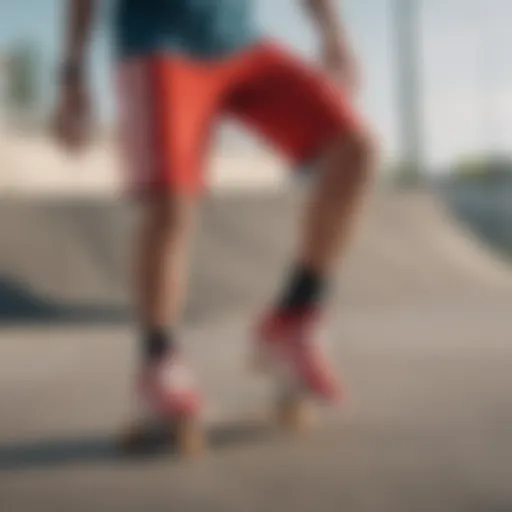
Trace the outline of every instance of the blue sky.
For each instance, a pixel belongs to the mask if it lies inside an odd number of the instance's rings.
[[[425,145],[428,161],[437,164],[448,162],[464,154],[490,149],[505,151],[512,147],[512,69],[506,48],[512,48],[512,2],[508,0],[423,0],[422,19],[422,46],[423,104],[425,124]],[[366,83],[360,105],[376,128],[388,155],[392,157],[397,151],[393,57],[392,49],[393,35],[390,14],[391,0],[339,0],[340,8],[361,57]],[[0,51],[15,41],[28,38],[36,42],[40,49],[45,89],[51,98],[52,74],[57,64],[62,0],[0,0]],[[299,8],[299,0],[256,0],[259,23],[267,32],[289,44],[308,57],[315,56],[315,34]],[[101,31],[96,39],[92,56],[94,84],[103,115],[110,116],[114,105],[109,90],[107,31]]]

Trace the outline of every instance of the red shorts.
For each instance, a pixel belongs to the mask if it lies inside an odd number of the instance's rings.
[[[324,76],[276,45],[266,43],[251,48],[221,62],[196,61],[180,56],[157,55],[121,62],[118,75],[120,106],[120,132],[126,166],[129,173],[129,186],[135,193],[158,192],[168,190],[197,193],[203,182],[203,166],[209,144],[209,136],[216,121],[223,115],[231,116],[262,136],[294,164],[300,165],[315,157],[333,137],[356,128],[359,123],[356,113],[340,90]]]

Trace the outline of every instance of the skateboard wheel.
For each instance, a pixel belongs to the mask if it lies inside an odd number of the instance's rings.
[[[312,417],[311,412],[304,400],[295,400],[291,401],[285,401],[278,404],[278,421],[280,425],[293,432],[301,432],[306,430],[312,425]]]
[[[198,423],[193,421],[173,421],[168,429],[162,426],[154,429],[143,425],[137,425],[127,430],[120,439],[120,446],[123,451],[129,454],[134,454],[150,450],[156,449],[160,446],[171,445],[179,456],[189,457],[198,455],[204,451],[205,445],[203,433],[202,429]]]
[[[186,457],[192,457],[201,454],[205,449],[205,442],[203,430],[200,424],[196,421],[192,421],[180,421],[176,422],[171,425],[171,433],[177,453],[181,456]]]

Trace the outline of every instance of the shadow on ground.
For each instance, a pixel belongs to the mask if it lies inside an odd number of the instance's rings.
[[[9,326],[33,324],[53,324],[58,323],[62,324],[101,323],[119,323],[127,321],[130,313],[127,307],[103,304],[61,303],[43,297],[34,292],[26,285],[12,278],[0,277],[0,326],[4,327]]]
[[[82,464],[108,462],[123,462],[127,460],[142,460],[156,457],[174,455],[175,451],[172,445],[168,443],[163,448],[161,444],[156,444],[133,456],[126,455],[114,437],[105,435],[89,435],[55,439],[45,439],[0,445],[0,472],[20,471],[35,469],[52,469],[74,464]],[[207,432],[207,442],[209,447],[215,450],[268,441],[275,439],[278,434],[278,429],[272,427],[271,423],[251,421],[238,421],[230,423],[214,426]]]
[[[92,303],[54,300],[37,293],[28,285],[20,280],[0,275],[0,328],[43,325],[117,325],[129,323],[133,317],[131,309],[121,304],[103,303],[97,300]],[[184,312],[184,318],[189,325],[214,319],[227,310],[232,313],[247,302],[247,293],[240,292],[233,286],[219,286],[213,286],[205,293],[196,294],[196,299],[189,303]]]

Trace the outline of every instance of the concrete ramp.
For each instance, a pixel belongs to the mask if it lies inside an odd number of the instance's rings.
[[[51,198],[39,199],[18,197],[3,200],[0,206],[0,322],[7,323],[19,321],[117,321],[126,319],[129,313],[131,249],[129,235],[135,224],[137,214],[130,206],[112,198]],[[482,301],[501,301],[512,292],[512,273],[509,267],[456,224],[431,192],[377,192],[364,213],[360,229],[346,260],[340,265],[337,307],[389,308],[411,304],[457,304]],[[261,306],[282,282],[295,242],[302,199],[299,193],[276,192],[229,192],[207,198],[203,203],[196,237],[192,249],[191,286],[186,318],[190,322],[202,322],[214,317],[230,317],[237,311]]]
[[[511,272],[507,266],[459,228],[430,193],[400,192],[377,192],[368,207],[348,259],[339,268],[335,311],[328,326],[330,360],[346,381],[346,399],[340,409],[332,410],[310,434],[289,439],[263,418],[272,402],[268,382],[253,381],[244,371],[250,313],[268,299],[282,282],[294,244],[300,195],[279,193],[219,195],[205,201],[192,253],[191,290],[186,326],[179,334],[206,398],[205,421],[212,452],[192,463],[174,458],[167,452],[136,460],[121,457],[115,446],[116,434],[131,416],[133,372],[137,367],[136,332],[124,323],[129,319],[129,235],[136,215],[126,206],[112,199],[4,199],[0,204],[0,328],[0,354],[0,509],[15,512],[75,510],[229,512],[251,511],[338,512],[479,512],[512,510],[510,481],[512,454],[510,307],[512,300]]]

